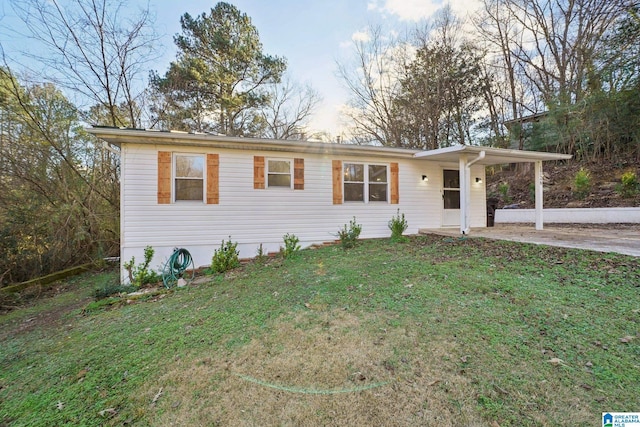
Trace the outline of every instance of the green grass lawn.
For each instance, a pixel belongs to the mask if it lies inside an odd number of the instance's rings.
[[[248,264],[204,283],[135,300],[105,300],[115,304],[95,303],[92,296],[96,290],[118,280],[114,271],[83,275],[66,283],[66,290],[0,316],[0,425],[23,426],[136,425],[374,425],[493,426],[600,425],[602,411],[640,411],[640,259],[626,256],[477,239],[463,240],[421,235],[402,243],[371,239],[346,252],[337,246],[301,251],[295,258]]]

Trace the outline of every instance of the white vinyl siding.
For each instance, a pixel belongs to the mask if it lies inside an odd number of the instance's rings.
[[[436,228],[440,226],[442,206],[442,182],[440,165],[429,161],[395,158],[388,161],[399,163],[399,204],[381,203],[349,203],[333,205],[332,160],[340,160],[344,162],[378,165],[387,163],[379,157],[358,156],[333,158],[322,154],[304,154],[304,191],[281,191],[274,198],[274,192],[254,189],[254,156],[264,156],[268,159],[272,152],[214,148],[210,152],[219,154],[219,204],[191,203],[157,204],[158,151],[206,156],[209,152],[200,147],[187,148],[162,145],[143,145],[122,143],[121,261],[126,262],[133,256],[142,260],[145,246],[150,245],[156,250],[151,266],[159,270],[176,246],[186,248],[192,254],[196,267],[210,265],[213,253],[220,245],[221,241],[231,239],[237,243],[241,258],[254,257],[260,243],[267,252],[277,252],[283,244],[283,236],[288,233],[296,234],[304,248],[312,244],[334,240],[337,232],[355,216],[358,223],[363,225],[361,238],[388,237],[390,233],[387,224],[399,208],[409,223],[408,234],[415,234],[421,228]],[[476,193],[482,186],[472,186],[473,226],[482,226],[485,220],[484,193]],[[282,157],[292,159],[302,157],[299,153],[284,153]],[[429,182],[422,182],[422,174],[430,176]],[[390,181],[388,168],[386,180]]]

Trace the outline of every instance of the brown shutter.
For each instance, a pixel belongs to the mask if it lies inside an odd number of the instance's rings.
[[[158,204],[171,204],[171,180],[172,158],[171,152],[166,152],[158,151],[158,176],[157,199]]]
[[[304,159],[300,158],[296,158],[294,161],[294,190],[304,190]]]
[[[390,204],[399,204],[399,167],[398,163],[390,163],[390,172],[391,184],[390,193],[391,191],[390,198]]]
[[[339,160],[332,160],[333,181],[333,204],[342,204],[343,199],[342,176],[342,162]]]
[[[265,158],[262,156],[254,156],[254,189],[265,189]]]
[[[219,204],[219,154],[207,154],[206,158],[207,160],[207,183],[206,204]]]

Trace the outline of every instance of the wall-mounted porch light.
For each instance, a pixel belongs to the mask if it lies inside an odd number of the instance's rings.
[[[476,183],[482,183],[482,179],[480,177],[476,177],[475,179]]]
[[[422,181],[424,182],[428,182],[428,176],[426,175],[422,175]]]

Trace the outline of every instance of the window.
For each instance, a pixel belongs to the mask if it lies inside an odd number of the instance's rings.
[[[203,201],[204,195],[204,156],[198,155],[177,154],[174,156],[175,162],[174,187],[175,201]]]
[[[387,201],[387,167],[384,165],[368,165],[369,197],[369,201]]]
[[[344,163],[344,201],[364,201],[364,165],[360,164],[354,164]]]
[[[282,187],[291,188],[292,175],[291,160],[281,160],[269,159],[267,162],[267,187]]]
[[[344,179],[344,201],[365,201],[372,202],[381,201],[386,202],[388,193],[388,169],[386,165],[370,165],[354,163],[344,163],[343,167]]]

